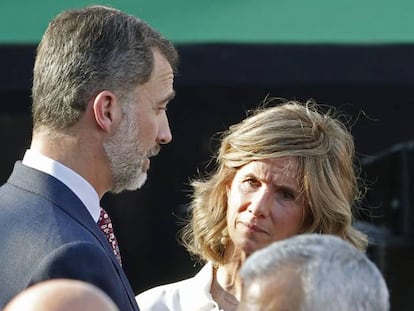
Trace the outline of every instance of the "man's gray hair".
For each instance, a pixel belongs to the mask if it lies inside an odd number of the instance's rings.
[[[366,255],[347,242],[335,236],[323,234],[303,234],[281,241],[275,242],[269,246],[256,252],[248,258],[242,267],[240,273],[244,286],[251,284],[254,280],[275,277],[275,283],[277,273],[271,273],[288,266],[297,268],[303,295],[303,301],[300,311],[386,311],[390,310],[389,301],[389,292],[385,281],[381,273],[374,263],[370,261]]]

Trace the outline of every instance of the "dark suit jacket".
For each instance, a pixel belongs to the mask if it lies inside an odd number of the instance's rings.
[[[139,310],[132,290],[128,280],[113,253],[111,247],[102,232],[78,197],[65,185],[53,177],[49,175],[16,162],[13,172],[8,181],[0,189],[0,309],[15,295],[27,287],[44,280],[56,278],[65,278],[82,280],[95,285],[108,294],[119,307],[120,311]]]

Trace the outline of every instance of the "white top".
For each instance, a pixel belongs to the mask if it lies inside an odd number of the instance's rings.
[[[54,177],[63,183],[75,193],[85,206],[95,221],[96,222],[98,221],[100,213],[100,208],[99,197],[96,191],[88,181],[71,169],[60,163],[33,150],[28,149],[25,153],[22,164],[43,172]]]
[[[207,263],[194,277],[177,282],[159,286],[148,290],[136,296],[136,300],[141,311],[220,311],[219,307],[215,301],[214,301],[210,292],[213,276],[213,267],[212,263]]]

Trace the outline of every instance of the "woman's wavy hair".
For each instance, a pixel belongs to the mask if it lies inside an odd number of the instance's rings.
[[[243,166],[252,161],[292,156],[297,158],[299,163],[299,181],[305,200],[306,210],[302,233],[323,233],[336,235],[350,242],[363,251],[367,246],[367,237],[352,225],[354,207],[360,202],[361,196],[357,166],[354,157],[355,152],[353,137],[345,125],[340,121],[335,109],[329,107],[323,111],[323,107],[310,100],[305,103],[289,101],[270,106],[275,100],[271,99],[252,112],[246,119],[230,127],[221,137],[221,144],[216,156],[216,167],[208,177],[192,181],[193,192],[190,208],[190,219],[180,232],[180,240],[190,253],[203,261],[211,261],[216,264],[225,264],[228,257],[224,255],[225,248],[220,241],[227,226],[226,218],[227,208],[227,188],[231,183],[237,171]]]

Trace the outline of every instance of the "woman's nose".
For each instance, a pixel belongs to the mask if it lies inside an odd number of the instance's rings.
[[[250,203],[248,207],[248,211],[253,214],[257,217],[264,217],[268,216],[271,209],[272,203],[272,196],[270,192],[265,190],[262,191],[258,192],[252,197],[252,198]]]

